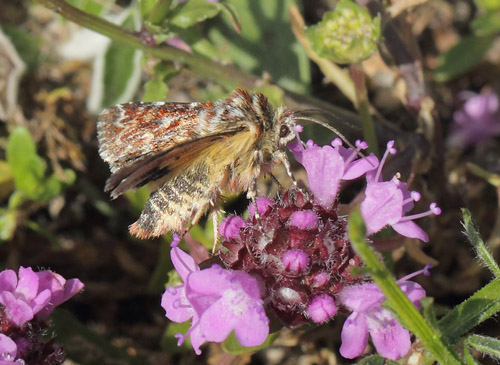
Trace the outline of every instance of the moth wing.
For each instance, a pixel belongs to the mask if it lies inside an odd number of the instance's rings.
[[[98,117],[97,130],[99,145],[99,154],[110,166],[111,171],[114,172],[148,155],[168,150],[180,144],[199,138],[199,133],[196,128],[200,123],[200,115],[203,110],[208,111],[214,108],[212,103],[198,103],[132,102],[111,107],[103,111]]]
[[[139,187],[156,180],[165,179],[188,167],[191,163],[202,155],[203,151],[221,139],[237,133],[233,131],[228,133],[222,133],[193,140],[175,146],[165,151],[159,151],[151,153],[136,161],[123,167],[112,174],[106,183],[105,191],[110,191],[112,198],[116,198],[127,190]]]

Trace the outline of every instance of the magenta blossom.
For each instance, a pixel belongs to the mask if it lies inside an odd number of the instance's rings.
[[[18,358],[18,353],[17,344],[9,337],[3,334],[0,334],[0,365],[15,364],[25,364],[24,360]]]
[[[361,204],[361,213],[366,226],[368,235],[375,233],[379,231],[386,226],[389,225],[397,232],[404,236],[412,238],[417,238],[427,242],[428,236],[413,220],[433,214],[438,215],[442,212],[435,202],[430,205],[430,210],[426,212],[409,216],[404,215],[413,208],[413,202],[420,200],[420,193],[413,191],[407,191],[406,184],[402,182],[396,177],[389,181],[381,181],[381,172],[388,154],[395,154],[394,141],[387,142],[387,149],[377,169],[366,173],[367,185],[365,192],[366,197]]]
[[[330,207],[336,198],[341,180],[351,180],[359,177],[368,171],[375,169],[378,164],[377,158],[372,154],[364,158],[358,159],[358,155],[360,151],[367,148],[367,143],[360,141],[356,141],[356,150],[342,147],[342,141],[338,138],[332,141],[331,146],[327,145],[322,147],[317,146],[310,139],[306,144],[306,148],[304,148],[303,143],[298,139],[289,143],[288,147],[297,161],[303,165],[306,171],[310,190],[314,195],[314,202],[326,208]]]
[[[449,142],[452,146],[463,148],[478,144],[492,137],[500,135],[500,105],[498,96],[493,92],[488,90],[478,94],[470,92],[461,94],[466,100],[462,108],[454,113]]]
[[[207,269],[201,270],[191,256],[176,247],[179,241],[178,235],[172,244],[171,257],[174,266],[183,281],[181,285],[174,287],[168,287],[162,297],[162,306],[166,311],[166,317],[173,321],[180,323],[191,319],[191,327],[185,335],[177,334],[179,346],[183,343],[186,337],[190,336],[191,343],[196,354],[201,354],[200,347],[205,341],[216,342],[223,342],[234,329],[237,340],[244,346],[248,347],[261,345],[266,339],[269,333],[269,321],[265,313],[261,296],[261,286],[257,279],[250,275],[242,272],[225,270],[218,265],[214,265]]]
[[[373,282],[347,287],[340,292],[338,298],[343,305],[352,311],[343,326],[341,337],[342,343],[339,351],[343,357],[350,359],[360,356],[363,352],[367,344],[369,335],[371,336],[374,345],[379,354],[391,360],[398,360],[407,354],[411,345],[410,332],[401,326],[392,313],[387,309],[383,308],[382,304],[386,298],[379,288]],[[420,307],[420,301],[425,295],[424,289],[417,283],[407,280],[423,272],[426,276],[431,265],[427,265],[424,269],[400,279],[397,283],[403,292],[415,306]]]
[[[16,273],[12,270],[5,270],[0,273],[0,303],[4,308],[6,319],[14,325],[20,327],[27,322],[32,320],[36,314],[39,320],[43,320],[53,311],[54,307],[64,302],[83,289],[83,283],[78,279],[72,279],[67,281],[61,276],[49,270],[39,272],[35,272],[30,268],[19,267],[19,281]]]

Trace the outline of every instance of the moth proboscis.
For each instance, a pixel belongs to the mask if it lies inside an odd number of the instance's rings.
[[[100,114],[97,126],[100,157],[109,164],[112,174],[106,183],[105,189],[114,199],[126,191],[148,184],[154,188],[138,220],[129,227],[130,233],[140,238],[156,237],[170,231],[185,234],[190,222],[193,226],[210,207],[216,207],[220,194],[247,191],[248,197],[255,198],[255,184],[260,175],[271,170],[274,164],[283,161],[290,175],[289,164],[284,151],[286,144],[295,138],[296,116],[293,112],[282,107],[273,109],[265,96],[259,93],[250,94],[245,90],[237,89],[227,99],[206,103],[154,102],[134,102],[118,105],[105,110]],[[334,128],[318,121],[311,120],[337,132]]]

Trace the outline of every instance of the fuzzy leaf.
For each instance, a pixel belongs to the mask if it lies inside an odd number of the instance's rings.
[[[458,341],[458,338],[487,319],[500,312],[500,299],[498,293],[500,293],[500,277],[489,283],[463,302],[458,305],[438,322],[442,335],[446,337],[451,343]]]
[[[220,4],[216,3],[207,2],[206,0],[189,0],[178,8],[173,16],[170,20],[170,24],[177,26],[181,28],[189,28],[195,24],[216,16],[220,12],[221,8]]]

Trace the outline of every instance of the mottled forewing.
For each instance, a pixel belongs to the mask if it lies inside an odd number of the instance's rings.
[[[181,170],[189,168],[193,161],[203,155],[203,151],[207,149],[218,140],[224,138],[229,137],[230,133],[223,133],[215,135],[191,140],[174,146],[167,150],[150,153],[144,157],[136,160],[115,171],[106,182],[105,191],[110,192],[113,199],[127,191],[160,179],[165,179],[176,174]]]
[[[211,102],[201,103],[130,102],[126,104],[118,105],[105,110],[100,114],[97,126],[100,156],[110,165],[110,171],[114,172],[146,156],[161,152],[165,152],[178,145],[199,138],[197,127],[200,122],[200,118],[206,118],[213,106]]]

